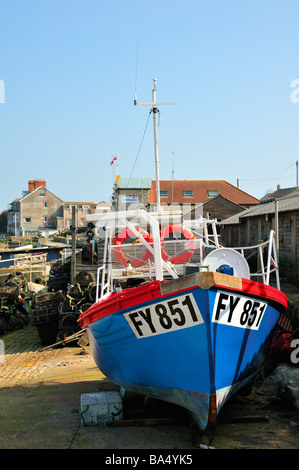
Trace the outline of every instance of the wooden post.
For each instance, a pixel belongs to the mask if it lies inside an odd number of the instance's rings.
[[[71,268],[71,283],[73,286],[76,274],[76,206],[72,205],[72,223],[71,227],[72,237],[72,249]]]

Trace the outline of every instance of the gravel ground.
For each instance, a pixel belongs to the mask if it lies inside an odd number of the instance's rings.
[[[84,354],[79,346],[66,346],[40,351],[41,346],[37,332],[33,326],[10,333],[2,338],[5,346],[5,360],[0,366],[0,449],[100,449],[103,459],[115,458],[127,449],[129,456],[145,450],[154,453],[166,451],[178,456],[191,455],[199,449],[208,446],[218,449],[299,449],[299,411],[273,395],[273,390],[267,390],[261,377],[253,386],[251,394],[245,397],[237,396],[231,399],[224,407],[219,416],[219,422],[214,432],[200,434],[193,425],[187,412],[179,408],[159,401],[149,400],[145,403],[143,398],[129,395],[124,403],[124,418],[132,420],[128,426],[115,425],[106,426],[102,424],[91,426],[81,425],[80,408],[80,398],[83,393],[119,390],[97,368],[87,347]]]

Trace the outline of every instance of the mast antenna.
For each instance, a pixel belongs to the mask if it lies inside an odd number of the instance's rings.
[[[156,102],[156,84],[157,80],[155,77],[153,80],[154,84],[152,92],[152,102],[146,103],[137,103],[137,98],[135,92],[134,102],[134,106],[150,106],[152,107],[151,111],[153,114],[154,139],[155,153],[155,157],[156,179],[156,192],[157,208],[157,212],[161,212],[160,199],[160,190],[159,167],[159,161],[158,142],[157,119],[157,113],[159,112],[158,105],[174,105],[174,102]]]

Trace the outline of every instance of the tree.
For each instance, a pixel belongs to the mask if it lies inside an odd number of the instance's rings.
[[[5,210],[0,214],[0,233],[7,233],[7,226],[8,212],[9,211]]]

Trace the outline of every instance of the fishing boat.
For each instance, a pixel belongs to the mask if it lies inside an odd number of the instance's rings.
[[[101,372],[122,389],[173,403],[187,409],[201,430],[211,429],[216,426],[218,413],[229,397],[250,382],[259,372],[267,355],[276,323],[287,307],[287,299],[280,289],[275,233],[271,230],[268,240],[259,245],[247,247],[226,248],[220,245],[216,221],[200,217],[195,220],[187,220],[181,212],[163,212],[160,207],[156,212],[150,213],[143,209],[88,215],[88,219],[98,228],[104,229],[105,241],[103,265],[98,268],[96,302],[78,318],[81,328],[86,328],[93,357]],[[254,264],[252,253],[257,255],[258,259]],[[157,103],[153,94],[153,107]]]

